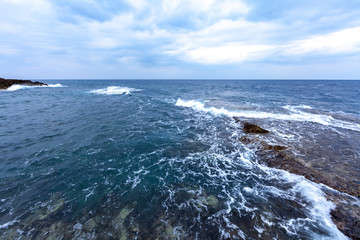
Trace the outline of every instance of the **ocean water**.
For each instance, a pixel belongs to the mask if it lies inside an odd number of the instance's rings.
[[[204,239],[347,239],[332,222],[330,212],[336,205],[325,197],[327,187],[286,171],[269,167],[263,163],[254,148],[241,142],[239,138],[245,135],[240,124],[235,122],[233,116],[257,124],[271,132],[264,140],[269,143],[290,146],[294,154],[313,162],[327,168],[330,174],[340,174],[359,182],[360,145],[360,81],[242,81],[128,80],[47,80],[51,87],[30,87],[14,86],[6,91],[0,91],[0,239]]]

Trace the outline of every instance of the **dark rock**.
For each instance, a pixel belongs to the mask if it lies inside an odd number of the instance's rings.
[[[351,216],[353,212],[349,212],[349,209],[345,209],[344,206],[340,206],[338,205],[335,209],[331,211],[331,215],[333,220],[337,226],[339,230],[352,239],[356,240],[360,240],[360,222],[359,218],[354,218],[354,216]]]
[[[255,138],[255,139],[247,137],[248,136],[243,136],[239,138],[239,141],[245,144],[249,144],[258,142],[261,140],[259,140]]]
[[[236,123],[241,122],[240,118],[237,117],[233,117],[233,119],[234,119]]]
[[[262,128],[256,125],[246,122],[244,122],[243,129],[245,133],[263,134],[269,133],[269,131]]]
[[[13,85],[17,84],[21,85],[34,86],[47,86],[47,84],[45,83],[40,82],[36,81],[34,82],[29,80],[25,80],[9,79],[0,78],[0,90],[5,90]]]
[[[243,123],[243,129],[245,133],[263,134],[269,133],[269,131],[262,128],[254,124],[252,124],[248,122],[243,121],[238,117],[233,117],[233,118],[235,121],[235,123],[239,123],[239,122]]]
[[[284,150],[288,148],[289,147],[278,145],[270,145],[266,143],[266,142],[259,139],[255,137],[251,138],[250,138],[246,136],[243,136],[239,138],[239,141],[245,144],[259,144],[259,145],[261,149],[259,150],[271,150],[276,152]]]
[[[286,146],[276,145],[269,145],[267,143],[265,147],[264,145],[264,150],[270,150],[279,151],[287,149],[287,148]]]

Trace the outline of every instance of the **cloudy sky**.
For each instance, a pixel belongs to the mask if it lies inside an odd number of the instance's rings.
[[[354,0],[200,0],[34,0],[0,0],[0,77],[34,79],[69,78],[73,79],[88,78],[136,79],[140,78],[235,79],[360,79],[360,0]]]

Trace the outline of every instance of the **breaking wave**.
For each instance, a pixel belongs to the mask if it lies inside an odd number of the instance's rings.
[[[123,94],[128,95],[132,92],[143,91],[139,89],[124,87],[114,86],[110,86],[102,89],[92,90],[89,92],[103,95],[119,95]]]
[[[25,89],[37,88],[42,87],[49,87],[53,88],[60,87],[66,87],[61,84],[52,84],[37,86],[31,86],[25,85],[15,84],[11,86],[5,91],[15,91]]]
[[[232,117],[258,118],[263,119],[270,118],[280,120],[311,122],[321,124],[326,126],[330,126],[356,131],[360,131],[360,124],[345,121],[336,119],[328,115],[316,114],[302,111],[301,109],[311,109],[311,107],[307,106],[293,107],[295,106],[286,106],[283,108],[288,110],[288,114],[282,113],[259,112],[257,111],[231,111],[224,108],[208,107],[203,102],[195,100],[183,100],[179,98],[176,103],[176,106],[186,107],[191,108],[195,110],[209,113],[215,115],[223,115]]]

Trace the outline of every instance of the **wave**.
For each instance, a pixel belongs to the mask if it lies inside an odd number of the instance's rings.
[[[42,87],[48,87],[52,88],[59,87],[66,87],[61,84],[52,84],[37,86],[31,86],[25,85],[15,84],[11,86],[7,89],[4,91],[15,91],[25,89],[37,88]]]
[[[54,87],[52,88],[59,87],[66,87],[64,86],[63,85],[58,83],[59,84],[49,84],[46,86],[43,87]]]
[[[336,127],[356,131],[360,131],[360,124],[345,121],[336,119],[331,116],[306,112],[305,112],[300,109],[311,109],[311,107],[303,105],[299,106],[285,106],[284,108],[290,112],[288,114],[253,111],[231,111],[224,108],[208,107],[205,106],[205,103],[195,100],[183,100],[179,98],[176,103],[176,106],[186,107],[194,109],[194,110],[209,113],[215,115],[223,115],[231,117],[259,118],[263,119],[270,118],[280,120],[296,121],[309,122],[317,123],[322,125]]]
[[[110,86],[102,89],[92,90],[89,92],[103,95],[119,95],[123,94],[128,95],[132,92],[143,91],[140,89],[131,88],[125,87],[114,86]]]

